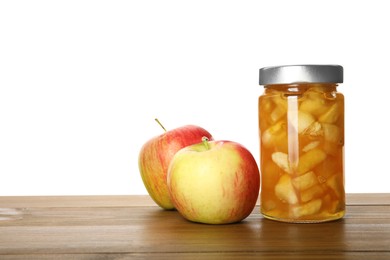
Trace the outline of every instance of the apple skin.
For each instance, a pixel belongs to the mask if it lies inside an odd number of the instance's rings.
[[[144,184],[150,196],[161,208],[169,210],[175,208],[170,199],[167,184],[167,174],[169,165],[175,153],[184,147],[201,142],[204,135],[212,140],[211,134],[206,130],[198,126],[192,125],[188,125],[167,131],[163,134],[152,138],[143,145],[140,151],[138,161],[139,170]]]
[[[250,152],[244,147],[238,143],[230,141],[211,141],[186,147],[177,152],[171,162],[168,172],[168,186],[172,202],[181,215],[190,221],[209,224],[225,224],[238,222],[246,218],[253,210],[256,204],[258,198],[260,186],[260,177],[258,165]]]

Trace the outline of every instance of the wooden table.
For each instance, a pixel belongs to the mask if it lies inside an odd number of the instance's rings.
[[[347,194],[347,213],[344,219],[333,222],[318,224],[287,224],[264,219],[260,214],[258,205],[251,215],[241,223],[226,225],[208,225],[192,223],[185,220],[175,211],[163,211],[147,196],[71,196],[49,197],[0,197],[0,259],[173,259],[197,259],[201,258],[214,259],[241,259],[245,258],[256,259],[340,259],[390,259],[390,194]]]

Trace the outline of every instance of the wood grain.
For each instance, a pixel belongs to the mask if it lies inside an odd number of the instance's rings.
[[[4,216],[0,223],[0,259],[173,259],[215,258],[232,259],[257,259],[261,256],[265,259],[337,259],[390,259],[390,194],[348,194],[347,214],[343,220],[319,224],[287,224],[264,219],[261,215],[257,205],[251,215],[241,223],[226,225],[208,225],[192,223],[182,218],[177,211],[165,211],[156,206],[148,196],[102,196],[26,197],[0,197],[0,216]]]

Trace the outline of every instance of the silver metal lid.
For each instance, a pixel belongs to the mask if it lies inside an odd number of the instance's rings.
[[[282,84],[301,83],[343,83],[343,67],[338,65],[286,65],[288,66],[283,66],[265,67],[260,69],[260,73],[259,82],[260,85]]]

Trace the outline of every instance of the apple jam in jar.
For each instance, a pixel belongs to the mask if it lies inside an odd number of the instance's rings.
[[[264,92],[259,98],[259,121],[261,184],[261,212],[265,218],[286,222],[298,222],[302,223],[321,222],[335,220],[343,217],[345,213],[344,166],[344,96],[336,90],[339,83],[343,83],[343,67],[336,65],[293,65],[289,66],[268,67],[260,69],[260,85],[264,85]]]

